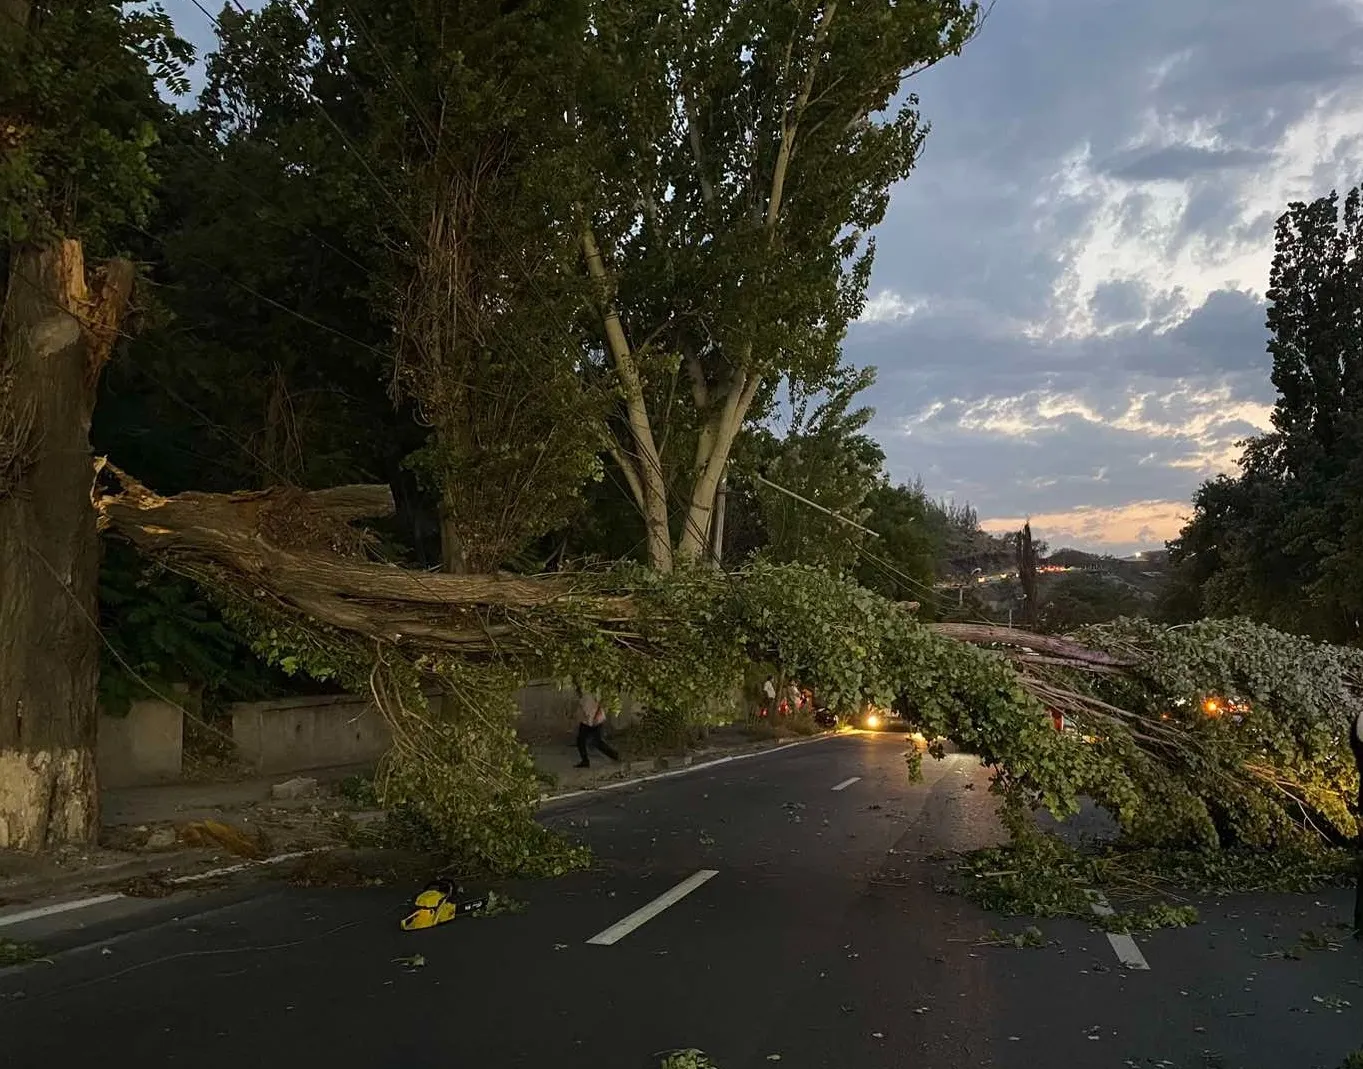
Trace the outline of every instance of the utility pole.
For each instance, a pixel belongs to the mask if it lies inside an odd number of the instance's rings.
[[[715,502],[712,525],[712,563],[717,570],[722,568],[726,501],[727,497],[727,471],[728,465],[726,460],[716,492]]]

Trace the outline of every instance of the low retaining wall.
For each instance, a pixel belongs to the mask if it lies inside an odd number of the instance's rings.
[[[100,786],[115,788],[150,785],[179,780],[182,769],[183,737],[183,714],[180,708],[166,701],[154,699],[134,702],[124,716],[100,715],[98,720],[96,754],[97,775]]]
[[[232,737],[241,762],[265,775],[377,761],[390,745],[390,731],[370,700],[347,695],[288,699],[251,703],[240,703],[229,707]]]
[[[228,709],[232,737],[242,763],[265,776],[376,762],[389,747],[392,736],[370,698],[342,695],[235,704]],[[143,786],[180,779],[183,744],[183,713],[172,704],[156,700],[135,703],[126,717],[99,717],[98,768],[102,787]],[[552,681],[537,681],[516,692],[519,709],[518,733],[529,743],[570,743],[577,724],[576,697]],[[628,699],[612,722],[617,728],[629,727],[639,716],[639,706]]]

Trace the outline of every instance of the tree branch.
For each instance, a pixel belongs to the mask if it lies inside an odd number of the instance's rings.
[[[830,0],[821,15],[815,31],[809,67],[793,106],[784,113],[782,118],[780,144],[773,172],[766,219],[766,225],[773,241],[782,202],[787,173],[795,147],[795,138],[812,91],[819,67],[819,52],[827,36],[838,6],[838,0]],[[789,50],[786,59],[786,70],[789,66]]]

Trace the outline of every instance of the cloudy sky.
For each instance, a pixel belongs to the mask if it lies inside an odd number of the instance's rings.
[[[870,306],[847,340],[851,359],[880,368],[875,429],[897,480],[921,475],[932,493],[973,503],[987,526],[1015,530],[1025,515],[1049,542],[1119,553],[1158,546],[1176,533],[1199,482],[1234,465],[1235,442],[1266,427],[1272,401],[1263,307],[1275,219],[1292,199],[1310,199],[1363,180],[1363,0],[998,0],[983,32],[962,54],[913,79],[932,130],[918,171],[896,192],[879,244]],[[202,46],[212,40],[208,22],[189,0],[170,0],[168,8],[183,32]]]
[[[897,479],[921,474],[931,491],[975,504],[987,527],[1016,528],[1025,515],[1048,541],[1120,553],[1157,546],[1176,533],[1201,480],[1233,467],[1237,441],[1265,427],[1273,401],[1263,315],[1275,220],[1287,204],[1363,181],[1363,0],[999,0],[981,36],[961,55],[914,79],[932,130],[919,169],[897,192],[881,236],[870,307],[847,344],[853,360],[879,366],[876,430]]]

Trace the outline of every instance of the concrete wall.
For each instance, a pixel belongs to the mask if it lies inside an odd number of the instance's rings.
[[[241,762],[261,773],[273,774],[376,761],[387,749],[391,740],[389,730],[370,699],[352,696],[324,697],[235,704],[229,708],[231,731]]]
[[[158,699],[134,702],[125,716],[100,715],[98,719],[96,757],[98,779],[101,786],[112,788],[141,786],[178,780],[181,776],[183,744],[183,714],[180,708]]]
[[[231,705],[232,734],[242,762],[263,773],[272,774],[374,762],[386,751],[391,741],[387,726],[369,699],[353,696],[290,699]],[[516,697],[520,712],[518,731],[528,743],[570,741],[577,725],[576,697],[550,681],[535,682],[518,691]],[[638,714],[629,702],[614,723],[618,726],[628,725]]]
[[[357,696],[328,696],[236,704],[228,708],[232,736],[242,763],[260,773],[270,775],[374,762],[390,747],[390,730],[369,699]],[[150,785],[180,779],[183,744],[183,713],[170,703],[154,700],[135,703],[126,717],[100,716],[97,759],[101,786],[114,788]],[[518,690],[516,697],[520,712],[518,731],[528,743],[570,743],[577,726],[576,696],[551,681],[538,681]],[[626,699],[620,714],[611,719],[615,727],[627,727],[638,718],[638,705]]]

